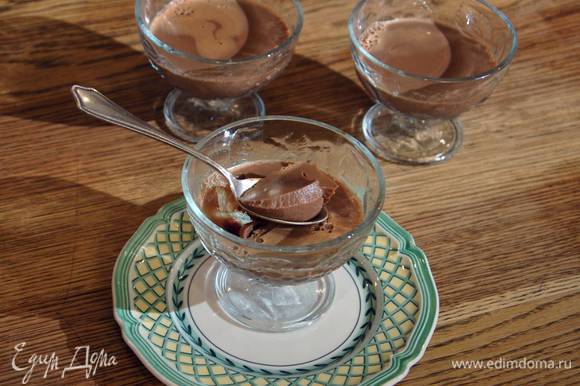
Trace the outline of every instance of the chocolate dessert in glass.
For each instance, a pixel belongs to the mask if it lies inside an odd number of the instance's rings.
[[[349,21],[349,33],[356,70],[367,92],[377,102],[365,115],[362,126],[366,143],[378,156],[391,161],[414,164],[429,164],[449,159],[462,143],[462,124],[456,119],[460,114],[488,98],[505,73],[517,49],[517,34],[510,20],[495,7],[483,0],[429,0],[412,2],[401,0],[361,0],[354,9]]]
[[[145,52],[153,68],[174,87],[165,99],[164,116],[167,127],[178,137],[194,142],[217,128],[240,119],[265,115],[265,105],[256,92],[282,72],[289,62],[303,23],[303,12],[299,0],[136,0],[135,14]]]
[[[250,328],[263,331],[287,331],[311,324],[331,306],[334,293],[334,280],[331,273],[357,254],[382,209],[385,188],[383,175],[379,163],[366,147],[351,136],[332,126],[304,118],[281,116],[266,116],[243,120],[216,130],[197,145],[198,149],[228,168],[240,178],[262,178],[255,186],[242,195],[245,204],[276,218],[306,220],[317,215],[323,205],[329,215],[323,224],[295,226],[273,223],[253,217],[238,204],[223,177],[202,162],[189,157],[183,168],[182,187],[192,221],[204,247],[216,260],[213,290],[223,311],[233,319]]]

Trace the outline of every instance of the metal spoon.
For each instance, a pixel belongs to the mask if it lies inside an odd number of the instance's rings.
[[[123,127],[174,147],[186,153],[207,164],[216,170],[226,178],[238,202],[246,211],[252,215],[272,222],[290,225],[311,225],[323,222],[327,219],[328,213],[325,208],[312,220],[301,222],[288,221],[280,219],[264,216],[254,212],[245,207],[240,201],[241,195],[257,183],[260,178],[245,179],[239,180],[226,168],[212,159],[177,139],[174,138],[142,120],[136,117],[94,89],[77,85],[73,85],[71,91],[79,109],[92,116],[116,125]]]

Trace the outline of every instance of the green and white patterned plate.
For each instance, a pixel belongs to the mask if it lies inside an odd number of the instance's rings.
[[[351,355],[328,355],[314,364],[322,364],[301,373],[299,366],[277,371],[271,367],[244,367],[246,358],[237,360],[227,352],[220,351],[205,339],[197,340],[200,331],[192,327],[192,316],[179,318],[180,302],[195,304],[190,297],[200,292],[178,289],[192,286],[192,279],[206,261],[186,212],[184,200],[177,200],[161,208],[156,215],[146,220],[124,247],[117,260],[113,275],[114,315],[120,326],[125,340],[148,369],[163,382],[170,385],[318,386],[335,385],[383,385],[397,383],[422,356],[434,330],[438,313],[438,297],[435,285],[424,254],[414,243],[412,237],[385,214],[381,215],[361,251],[368,261],[353,259],[335,274],[351,277],[364,302],[361,306],[363,320],[356,324],[358,330],[369,335],[357,342],[357,334],[351,335],[347,349],[354,349]],[[364,283],[373,281],[368,278],[379,277],[383,305],[373,303],[366,298],[376,296],[376,289]],[[365,266],[375,270],[364,275]],[[371,323],[374,327],[362,326],[366,323]],[[378,317],[372,317],[373,309]],[[357,343],[366,343],[361,348]],[[274,370],[273,376],[266,373]]]

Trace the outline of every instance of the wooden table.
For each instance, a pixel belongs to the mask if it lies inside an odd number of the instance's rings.
[[[76,1],[72,0],[0,1],[0,129],[1,133],[0,172],[0,289],[0,385],[20,384],[24,374],[10,368],[16,344],[27,342],[21,357],[54,352],[68,362],[77,346],[89,345],[117,356],[119,365],[100,370],[87,381],[81,371],[71,372],[62,380],[58,372],[35,371],[28,384],[159,384],[124,343],[112,315],[111,274],[117,254],[138,225],[161,206],[180,195],[179,172],[185,156],[164,146],[82,115],[74,106],[68,90],[73,82],[96,87],[138,115],[153,122],[160,119],[159,107],[167,88],[146,63],[133,20],[133,1]],[[431,167],[407,167],[383,162],[388,186],[385,210],[414,235],[418,244],[426,251],[439,289],[441,308],[438,326],[424,358],[411,371],[403,384],[527,384],[578,384],[580,377],[580,108],[580,3],[576,0],[497,0],[493,1],[511,17],[520,34],[520,49],[508,74],[487,103],[464,115],[465,146],[451,162]],[[262,91],[269,113],[299,115],[325,121],[360,136],[360,117],[371,104],[361,89],[350,57],[346,21],[355,1],[305,1],[305,27],[289,70]],[[572,369],[499,369],[493,370],[453,369],[453,360],[526,359],[573,361]]]

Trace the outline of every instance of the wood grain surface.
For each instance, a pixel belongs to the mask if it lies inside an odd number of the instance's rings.
[[[45,380],[42,368],[34,372],[28,384],[142,385],[159,384],[124,343],[112,314],[111,275],[116,256],[140,223],[165,203],[180,195],[179,172],[185,156],[163,145],[84,116],[75,109],[68,89],[73,82],[96,87],[131,111],[153,122],[160,120],[159,107],[168,88],[149,67],[143,55],[133,17],[133,2],[96,0],[0,0],[0,290],[0,385],[20,384],[24,374],[11,368],[15,345],[26,341],[25,356],[52,353],[70,360],[76,346],[89,345],[118,357],[118,366],[101,369],[88,380],[78,370],[61,379],[59,372],[50,372]],[[509,72],[490,99],[462,117],[465,128],[465,146],[451,162],[431,167],[412,167],[383,163],[388,186],[385,210],[410,232],[428,256],[439,289],[441,308],[439,324],[424,358],[410,372],[403,385],[571,385],[580,382],[580,4],[576,0],[493,0],[512,19],[519,32],[520,48]],[[288,71],[261,92],[270,113],[299,115],[325,121],[360,136],[360,117],[372,104],[359,86],[350,56],[346,22],[355,0],[304,0],[305,27]],[[451,360],[526,359],[572,361],[572,369],[454,369]]]

